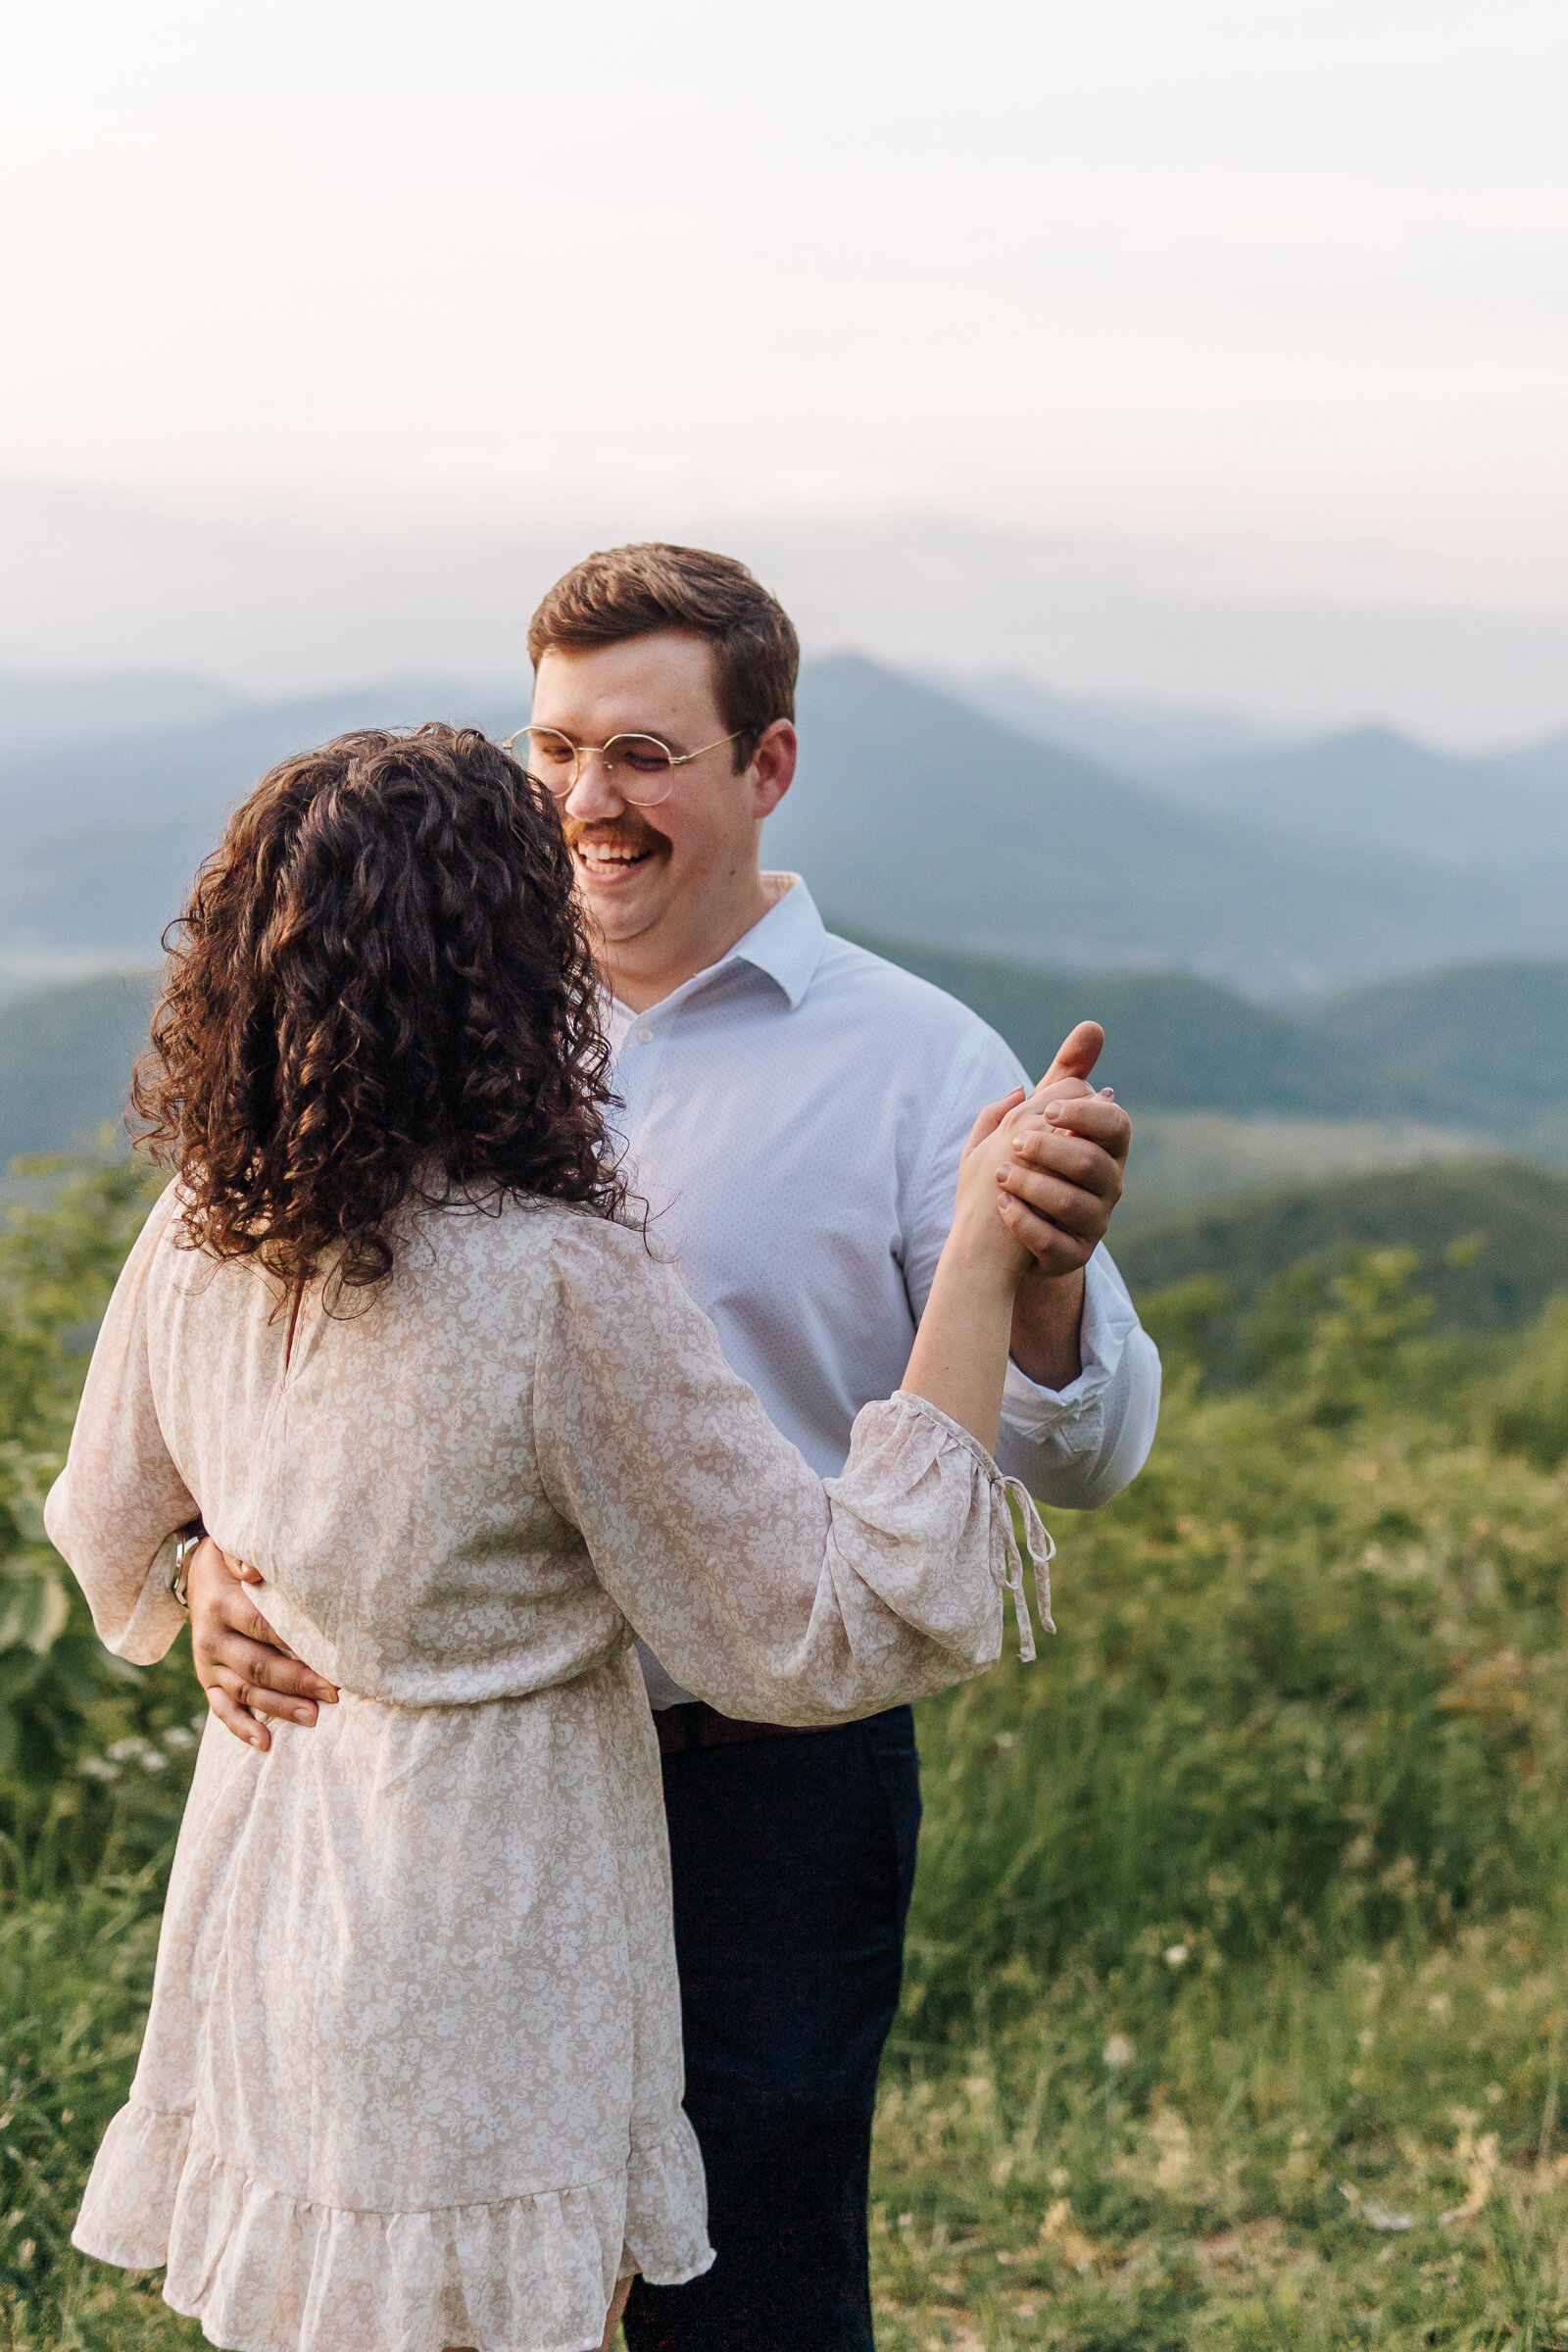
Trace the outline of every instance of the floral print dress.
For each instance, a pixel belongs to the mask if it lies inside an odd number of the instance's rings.
[[[275,1287],[252,1263],[217,1263],[188,1247],[172,1186],[153,1212],[113,1295],[47,1522],[112,1649],[141,1663],[161,1657],[184,1622],[163,1580],[168,1538],[199,1512],[221,1546],[263,1571],[257,1601],[282,1640],[342,1690],[313,1729],[277,1724],[265,1754],[208,1724],[173,1866],[147,2032],[131,2094],[101,2144],[74,2235],[79,2248],[131,2269],[167,2265],[166,2299],[233,2352],[588,2352],[621,2274],[679,2283],[710,2265],[701,2159],[686,2116],[658,1747],[632,1642],[640,1631],[686,1687],[730,1715],[815,1725],[875,1711],[975,1675],[1000,1655],[1005,1589],[1022,1581],[1004,1484],[985,1450],[933,1406],[902,1393],[859,1413],[845,1474],[823,1483],[769,1423],[668,1266],[635,1230],[548,1202],[452,1203],[405,1219],[391,1281],[331,1313],[310,1293],[291,1335]]]

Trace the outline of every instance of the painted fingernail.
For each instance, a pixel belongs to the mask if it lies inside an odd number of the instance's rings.
[[[1109,1100],[1114,1100],[1114,1089],[1107,1086],[1100,1090],[1102,1099]]]
[[[1012,1171],[1009,1164],[1004,1164],[997,1169],[997,1180],[999,1184],[1005,1184],[1010,1177]]]
[[[292,1718],[295,1722],[308,1726],[313,1723],[315,1719],[313,1710],[304,1706],[293,1709]]]

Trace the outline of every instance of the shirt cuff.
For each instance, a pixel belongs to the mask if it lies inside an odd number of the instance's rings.
[[[1074,1427],[1096,1412],[1119,1367],[1129,1334],[1139,1326],[1135,1308],[1111,1260],[1101,1246],[1085,1266],[1085,1291],[1079,1341],[1081,1370],[1077,1378],[1060,1391],[1048,1390],[1031,1380],[1009,1358],[1005,1373],[1002,1413],[1003,1426],[1021,1437],[1038,1440],[1049,1433]]]

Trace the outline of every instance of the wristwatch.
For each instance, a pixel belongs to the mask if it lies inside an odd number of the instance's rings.
[[[190,1559],[198,1546],[205,1540],[207,1532],[202,1521],[198,1518],[179,1531],[174,1540],[172,1569],[168,1580],[170,1592],[181,1609],[188,1611],[187,1578]]]

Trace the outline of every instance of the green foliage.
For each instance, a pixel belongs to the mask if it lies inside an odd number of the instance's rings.
[[[1312,1264],[1333,1271],[1349,1250],[1410,1249],[1416,1252],[1419,1290],[1433,1299],[1433,1327],[1480,1333],[1518,1329],[1538,1315],[1561,1283],[1568,1260],[1568,1180],[1509,1161],[1457,1160],[1250,1191],[1137,1224],[1117,1238],[1116,1259],[1136,1294],[1163,1291],[1201,1274],[1227,1285],[1241,1310],[1251,1308],[1284,1272]]]
[[[1555,1471],[1568,1457],[1568,1297],[1557,1297],[1549,1304],[1500,1387],[1493,1425],[1494,1440],[1502,1450],[1521,1453],[1543,1470]]]
[[[1105,1513],[1059,1525],[1058,1634],[1033,1669],[1006,1667],[925,1710],[928,1811],[912,1941],[911,2009],[940,2034],[967,2008],[975,1973],[1114,1965],[1144,1937],[1254,1961],[1285,1944],[1306,1953],[1445,1931],[1456,1920],[1543,1899],[1568,1869],[1562,1560],[1568,1515],[1557,1482],[1493,1449],[1490,1391],[1473,1360],[1432,1353],[1409,1252],[1384,1251],[1286,1276],[1237,1327],[1211,1278],[1199,1278],[1163,1300],[1164,1329],[1187,1350],[1168,1395],[1155,1457],[1133,1489]],[[1205,1394],[1206,1338],[1217,1326],[1229,1352],[1230,1390]],[[1441,1417],[1425,1396],[1438,1372],[1447,1380]]]
[[[1091,1519],[1046,1513],[1058,1538],[1054,1642],[921,1710],[925,1816],[906,1982],[879,2119],[872,2241],[881,2352],[1282,2352],[1356,2345],[1547,2352],[1568,2326],[1568,2159],[1559,2126],[1568,1926],[1568,1482],[1494,1442],[1496,1373],[1526,1394],[1568,1355],[1568,1308],[1518,1340],[1433,1342],[1406,1254],[1387,1250],[1287,1272],[1243,1314],[1217,1275],[1197,1275],[1154,1304],[1176,1361],[1154,1459],[1130,1493]]]
[[[163,1886],[196,1739],[187,1729],[184,1749],[166,1747],[158,1776],[127,1758],[91,1871],[74,1867],[51,1829],[25,1851],[8,1839],[0,1864],[0,2190],[7,2224],[0,2244],[0,2340],[30,2346],[66,2342],[109,2351],[136,2338],[129,2327],[138,2299],[122,2291],[118,2276],[81,2263],[68,2245],[84,2177],[107,2123],[124,2098],[150,1995]],[[170,2337],[158,2321],[150,2342],[187,2341],[186,2331]]]
[[[1236,1346],[1237,1329],[1235,1297],[1229,1285],[1216,1274],[1200,1273],[1145,1296],[1140,1304],[1141,1320],[1159,1349],[1167,1385],[1174,1375],[1190,1369],[1201,1374]]]

